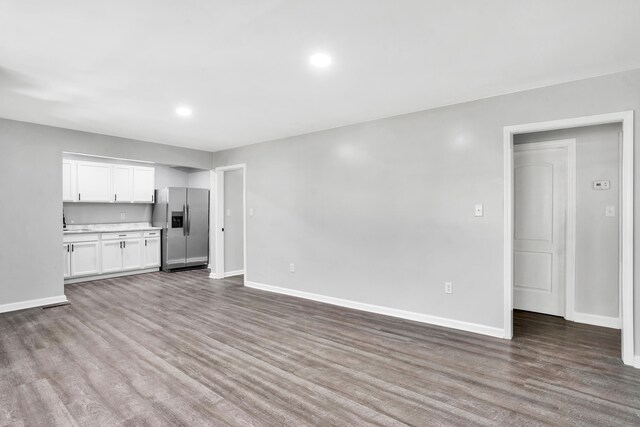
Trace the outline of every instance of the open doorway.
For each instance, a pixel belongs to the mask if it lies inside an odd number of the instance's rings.
[[[246,279],[246,169],[244,164],[216,168],[216,179],[215,234],[215,278],[221,279],[232,277]]]
[[[552,324],[570,329],[575,322],[610,328],[610,336],[621,340],[622,360],[627,364],[634,364],[633,307],[633,200],[633,152],[632,113],[625,112],[606,115],[505,127],[505,337],[511,339],[515,322],[518,333],[527,330],[526,323]],[[553,321],[548,315],[561,317]]]

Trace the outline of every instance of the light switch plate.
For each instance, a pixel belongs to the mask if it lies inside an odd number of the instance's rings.
[[[482,217],[483,215],[483,204],[476,204],[474,207],[474,216],[478,217]]]

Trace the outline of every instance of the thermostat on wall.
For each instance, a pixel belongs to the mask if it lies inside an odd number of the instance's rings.
[[[596,190],[609,190],[610,188],[610,181],[606,180],[601,180],[603,181],[594,181],[593,184],[593,189]]]

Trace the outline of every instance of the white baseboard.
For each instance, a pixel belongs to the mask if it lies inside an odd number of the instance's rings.
[[[573,320],[574,322],[581,323],[610,328],[621,329],[621,319],[618,317],[612,317],[596,315],[588,314],[584,313],[574,312]]]
[[[50,297],[46,298],[29,300],[25,301],[0,305],[0,313],[2,313],[26,309],[31,308],[44,306],[48,305],[66,303],[68,301],[65,295]]]
[[[245,281],[245,286],[266,291],[287,295],[359,310],[369,312],[415,321],[423,323],[451,328],[490,336],[500,338],[504,338],[504,329],[435,316],[374,305],[322,295],[301,291],[278,287],[249,281]]]
[[[216,273],[217,272],[211,271],[209,275],[209,278],[213,279],[217,279],[218,277]]]
[[[244,273],[244,269],[240,270],[238,270],[226,272],[224,274],[224,278],[241,275],[245,274]]]

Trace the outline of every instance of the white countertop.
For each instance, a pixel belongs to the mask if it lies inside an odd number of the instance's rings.
[[[153,226],[147,222],[140,222],[136,223],[128,223],[106,224],[86,224],[80,225],[72,224],[68,224],[66,229],[62,230],[64,235],[74,234],[89,233],[121,232],[156,230],[162,229],[162,227]]]

